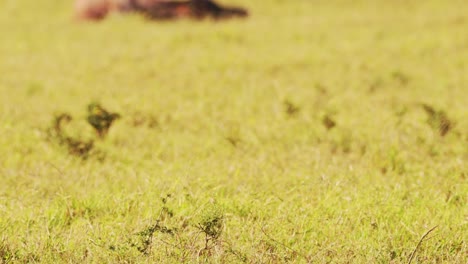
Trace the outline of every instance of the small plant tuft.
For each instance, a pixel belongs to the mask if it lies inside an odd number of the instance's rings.
[[[131,246],[136,248],[139,252],[145,255],[149,255],[151,251],[152,246],[155,233],[160,232],[158,233],[173,235],[175,234],[175,230],[167,227],[161,224],[161,221],[158,219],[155,224],[152,225],[137,233],[138,238],[139,236],[139,241],[135,243],[135,242],[130,244]]]
[[[174,214],[172,210],[168,208],[167,203],[169,198],[171,198],[171,194],[169,194],[162,198],[161,199],[163,205],[158,218],[155,223],[149,226],[143,230],[137,233],[138,238],[139,237],[138,241],[130,243],[130,246],[134,247],[141,253],[145,255],[150,255],[155,233],[159,233],[174,236],[177,230],[173,228],[170,228],[162,224],[163,220],[167,217],[171,218]]]
[[[213,207],[206,210],[197,226],[197,227],[205,236],[205,245],[203,249],[202,249],[200,253],[204,252],[209,253],[213,247],[217,244],[220,237],[222,233],[224,226],[224,214],[220,208],[214,205]]]

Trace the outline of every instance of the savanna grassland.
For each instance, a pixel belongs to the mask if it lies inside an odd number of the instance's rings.
[[[220,22],[206,21],[148,22],[136,15],[113,15],[101,23],[78,23],[72,19],[72,1],[52,0],[1,0],[0,11],[0,263],[411,263],[468,263],[468,5],[467,1],[423,0],[406,1],[236,0],[222,2],[249,7],[251,18]],[[87,106],[96,101],[108,110],[121,115],[102,140],[87,122]],[[61,140],[52,126],[55,118],[64,112],[74,119],[64,123],[62,133],[74,141]],[[91,142],[89,151],[80,149],[80,145]]]

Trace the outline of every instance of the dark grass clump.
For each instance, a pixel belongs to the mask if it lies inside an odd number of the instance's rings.
[[[391,76],[392,76],[393,79],[399,82],[402,86],[406,86],[410,81],[410,77],[405,73],[400,71],[394,71]]]
[[[52,126],[47,131],[47,135],[48,139],[57,143],[61,146],[65,147],[70,155],[82,158],[84,161],[92,155],[96,156],[100,160],[104,160],[104,155],[105,154],[95,149],[95,139],[90,139],[86,140],[68,135],[63,127],[72,121],[73,117],[67,113],[63,113],[56,116],[53,121]],[[97,138],[102,140],[106,137],[112,124],[121,117],[120,114],[110,112],[105,109],[98,103],[92,103],[88,105],[88,112],[87,121],[93,128],[96,132]]]
[[[285,111],[288,116],[293,117],[297,115],[300,111],[301,110],[299,106],[298,106],[292,102],[288,100],[286,100],[283,102]]]
[[[325,115],[322,119],[322,124],[327,128],[325,129],[330,130],[336,126],[336,121],[333,120],[329,115]]]
[[[48,138],[56,142],[61,146],[65,147],[70,155],[76,156],[86,160],[90,155],[94,148],[94,140],[85,140],[74,138],[66,134],[64,129],[64,125],[68,123],[73,119],[71,115],[66,113],[58,114],[54,119],[52,126],[48,131]]]
[[[90,125],[94,128],[99,138],[101,139],[105,138],[108,132],[114,121],[120,118],[120,114],[116,113],[112,113],[103,108],[99,103],[92,103],[88,105],[88,115],[87,120]]]
[[[133,127],[146,127],[151,129],[155,129],[160,127],[161,126],[161,122],[158,117],[150,114],[140,113],[142,112],[138,112],[133,114],[130,120],[130,125]]]
[[[452,130],[454,126],[454,122],[450,119],[449,118],[445,112],[441,110],[437,110],[433,107],[427,104],[422,104],[422,106],[426,113],[428,117],[427,121],[428,125],[436,131],[442,136],[445,136],[448,132]]]
[[[1,241],[0,248],[0,263],[10,263],[19,259],[20,259],[20,256],[19,251],[13,248],[8,244],[7,245],[6,241]]]
[[[94,148],[94,141],[92,140],[85,141],[68,137],[67,136],[64,140],[64,145],[66,145],[70,154],[76,156],[84,158],[82,159],[87,159],[90,155]]]

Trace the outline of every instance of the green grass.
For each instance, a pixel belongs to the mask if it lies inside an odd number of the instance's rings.
[[[98,25],[73,22],[70,1],[1,0],[0,5],[0,262],[79,263],[287,263],[407,263],[424,233],[436,226],[416,251],[413,263],[468,263],[468,249],[468,21],[466,1],[427,0],[423,1],[327,1],[231,0],[232,4],[247,5],[253,16],[244,21],[149,23],[136,16],[113,16]],[[74,138],[85,140],[96,138],[86,120],[87,104],[97,100],[110,110],[121,114],[105,140],[94,142],[101,158],[92,155],[86,160],[68,153],[66,148],[46,136],[55,115],[65,112],[75,117],[65,128]],[[436,127],[441,115],[430,118],[422,107],[423,103],[445,113],[452,125],[444,137]],[[322,121],[326,117],[335,122],[335,127],[328,130]]]

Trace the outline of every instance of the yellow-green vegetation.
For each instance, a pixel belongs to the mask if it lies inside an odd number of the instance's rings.
[[[0,14],[0,262],[41,263],[460,263],[468,263],[468,3],[464,0],[367,1],[311,0],[221,1],[248,7],[252,15],[249,19],[220,22],[206,21],[148,22],[137,15],[113,15],[101,23],[76,23],[72,18],[71,0],[1,0]],[[88,124],[88,104],[100,103],[107,111],[121,115],[108,130],[101,133]]]

